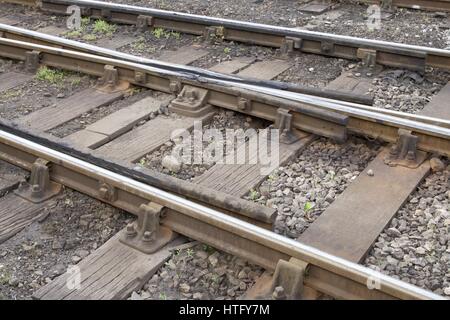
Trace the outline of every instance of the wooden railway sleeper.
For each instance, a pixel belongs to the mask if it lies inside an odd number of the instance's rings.
[[[398,139],[396,143],[391,148],[389,153],[384,160],[386,164],[392,166],[396,166],[398,165],[410,168],[417,168],[427,159],[428,155],[426,152],[418,150],[417,147],[418,137],[412,134],[411,131],[403,129],[399,129],[398,134]]]
[[[49,180],[50,178],[49,167],[50,163],[46,160],[39,158],[33,163],[31,170],[31,174],[29,182],[23,181],[20,184],[17,190],[14,191],[15,194],[31,202],[36,203],[40,203],[49,199],[59,194],[62,189],[62,185]]]
[[[176,235],[173,231],[160,225],[160,220],[164,215],[165,208],[162,206],[153,202],[146,204],[142,204],[139,208],[138,218],[135,222],[128,224],[120,239],[120,242],[144,253],[149,254],[156,252],[158,250],[174,239]]]

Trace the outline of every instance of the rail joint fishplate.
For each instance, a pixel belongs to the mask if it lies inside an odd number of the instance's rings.
[[[32,164],[31,174],[29,182],[21,182],[17,190],[14,191],[15,194],[31,202],[36,203],[40,203],[53,197],[60,193],[62,189],[62,185],[54,182],[50,180],[49,165],[50,163],[46,160],[39,158]]]
[[[394,166],[402,166],[410,168],[417,168],[426,160],[428,155],[426,152],[418,150],[417,147],[418,137],[412,134],[411,131],[403,129],[399,129],[398,134],[398,139],[396,143],[391,148],[389,154],[385,157],[384,161],[387,165]]]
[[[144,253],[150,254],[158,250],[174,239],[176,235],[173,231],[160,225],[160,219],[164,214],[164,207],[152,202],[147,204],[143,204],[139,207],[138,218],[135,222],[128,224],[120,238],[120,242]]]

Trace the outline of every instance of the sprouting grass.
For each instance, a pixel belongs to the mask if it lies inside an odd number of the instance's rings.
[[[159,294],[159,299],[162,300],[167,300],[167,295],[163,292]]]
[[[231,49],[227,47],[225,49],[224,47],[224,52],[225,54],[229,54],[231,51]]]
[[[81,19],[81,28],[84,29],[90,24],[90,17],[85,17]]]
[[[306,202],[304,206],[304,211],[307,213],[314,207],[312,203],[308,202]]]
[[[96,35],[92,34],[87,34],[83,36],[83,39],[87,41],[95,41],[97,39]]]
[[[250,194],[249,196],[250,200],[254,201],[258,199],[260,196],[259,192],[255,191],[257,190],[251,189]]]
[[[70,38],[76,38],[81,36],[82,34],[81,30],[74,30],[67,32],[65,35]]]
[[[54,84],[59,83],[64,80],[65,75],[63,71],[52,69],[47,68],[49,67],[44,66],[40,68],[39,68],[36,74],[36,78],[41,81],[45,81]]]
[[[194,253],[194,250],[190,248],[189,247],[186,251],[187,256],[189,257],[193,257]]]
[[[113,34],[116,30],[116,26],[109,23],[103,20],[96,20],[94,24],[93,31],[95,33],[100,34],[104,34],[109,36]]]
[[[179,32],[169,31],[166,30],[162,28],[155,28],[154,30],[153,28],[152,34],[158,39],[159,39],[163,38],[168,39],[172,37],[178,40],[181,38],[181,34]]]
[[[162,28],[155,28],[152,32],[153,35],[158,39],[159,39],[164,36],[165,32],[166,31]]]

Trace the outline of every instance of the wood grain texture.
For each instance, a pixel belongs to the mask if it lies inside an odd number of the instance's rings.
[[[25,179],[28,173],[26,171],[12,165],[6,162],[0,160],[0,196],[2,196],[16,187],[21,181]]]
[[[368,78],[358,77],[353,76],[352,73],[342,73],[339,77],[330,82],[327,86],[327,89],[330,89],[358,94],[362,95],[367,94],[369,90],[372,86],[372,79]]]
[[[126,299],[132,292],[140,289],[151,277],[171,256],[171,249],[181,244],[185,240],[179,237],[155,253],[148,255],[123,244],[119,240],[124,230],[114,236],[98,249],[83,260],[78,265],[80,272],[81,279],[80,288],[74,288],[67,285],[70,281],[69,274],[64,274],[45,286],[36,291],[33,295],[33,299],[50,300],[113,300]]]
[[[378,237],[404,203],[411,192],[415,190],[417,186],[430,172],[429,160],[425,162],[417,169],[412,169],[401,167],[390,167],[384,164],[383,160],[387,150],[383,150],[367,167],[358,177],[320,216],[298,239],[301,242],[315,247],[331,254],[356,262],[362,261]],[[443,102],[449,95],[449,85],[446,85],[424,109],[421,114],[430,114],[450,120],[448,110]],[[369,169],[373,170],[375,175],[371,178],[366,174]]]
[[[159,56],[158,60],[161,60],[167,62],[185,65],[187,65],[202,57],[206,56],[208,53],[207,51],[202,49],[191,46],[182,47],[175,51],[165,51]]]
[[[104,93],[96,91],[95,89],[90,88],[79,92],[69,97],[62,100],[57,105],[43,108],[32,113],[20,119],[20,121],[34,130],[41,131],[46,131],[56,127],[64,123],[74,119],[80,116],[84,113],[96,108],[109,104],[123,96],[123,92],[109,93]]]
[[[200,118],[196,118],[177,116],[165,116],[161,115],[149,121],[143,125],[121,136],[97,149],[99,153],[109,158],[131,162],[137,161],[143,156],[152,152],[171,139],[171,136],[174,131],[179,129],[184,130],[192,130],[195,121],[204,121],[210,118],[212,113]]]
[[[16,195],[12,193],[0,198],[0,244],[16,234],[35,221],[39,220],[45,214],[45,209],[53,204],[54,204],[53,200],[49,200],[39,204],[35,204]]]
[[[292,66],[292,63],[284,60],[269,60],[257,62],[251,65],[247,68],[243,70],[238,73],[239,76],[252,78],[266,80],[274,78],[288,69]]]
[[[450,82],[448,82],[432,99],[430,103],[427,104],[424,109],[418,112],[420,115],[432,117],[445,119],[450,120],[450,106],[449,108],[450,100]]]
[[[128,106],[117,111],[88,126],[84,129],[70,135],[65,138],[77,146],[95,149],[104,144],[112,140],[133,128],[139,122],[149,117],[151,113],[157,112],[161,105],[167,105],[172,98],[170,97],[159,99],[152,97],[146,97],[129,106]]]
[[[269,166],[262,164],[258,160],[258,156],[255,152],[251,152],[246,164],[216,164],[203,174],[195,179],[194,182],[200,185],[235,196],[241,197],[247,194],[249,190],[260,184],[271,172],[265,172],[260,170]],[[279,154],[279,165],[283,165],[316,138],[312,135],[305,135],[304,138],[290,145],[286,144],[280,143]],[[236,152],[238,154],[248,154],[248,143],[239,145]],[[251,138],[250,141],[254,140],[256,138]]]
[[[15,72],[8,72],[6,73],[0,74],[0,92],[3,92],[9,90],[27,82],[28,81],[32,79],[32,77],[33,76]]]
[[[104,38],[97,41],[95,45],[98,46],[109,49],[114,50],[115,50],[122,47],[132,43],[136,41],[136,37],[128,36],[123,36],[117,37],[118,36],[111,38]]]
[[[358,177],[355,181],[350,184],[346,189],[317,219],[297,240],[303,243],[332,254],[354,262],[359,262],[363,259],[375,240],[388,224],[410,194],[422,180],[429,170],[429,161],[425,163],[417,169],[411,169],[404,167],[389,167],[384,162],[384,158],[388,150],[386,149],[377,156]],[[367,175],[367,171],[371,169],[374,173],[374,177]]]
[[[209,70],[220,73],[227,74],[233,74],[242,70],[247,67],[256,60],[252,57],[239,57],[229,61],[225,61],[218,64],[210,68]]]

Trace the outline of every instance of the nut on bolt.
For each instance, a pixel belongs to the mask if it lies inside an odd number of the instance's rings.
[[[99,188],[99,193],[100,197],[104,199],[108,199],[109,195],[109,191],[107,187],[104,185]]]
[[[126,233],[127,237],[134,237],[137,233],[137,231],[136,231],[134,223],[129,223],[126,228]]]
[[[151,242],[152,240],[152,232],[148,231],[145,231],[143,235],[142,241],[143,240],[145,242]]]
[[[285,299],[285,291],[283,287],[281,286],[276,286],[274,290],[272,295],[273,299],[278,300],[280,300]]]

